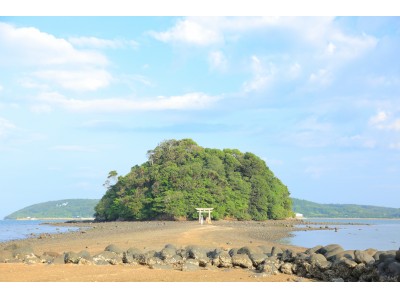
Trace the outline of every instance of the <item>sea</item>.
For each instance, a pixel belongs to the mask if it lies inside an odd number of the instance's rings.
[[[51,234],[58,233],[62,233],[66,232],[80,230],[76,227],[68,227],[62,226],[58,227],[54,225],[49,225],[45,223],[59,223],[67,220],[62,220],[58,219],[56,220],[0,220],[0,242],[5,242],[13,240],[18,240],[28,238],[42,234],[47,233]]]
[[[315,223],[320,223],[331,228],[337,228],[337,231],[333,230],[321,230],[293,231],[291,237],[281,240],[281,243],[309,248],[319,245],[338,244],[342,246],[345,250],[364,250],[370,248],[374,248],[378,250],[398,250],[400,247],[400,219],[327,219],[307,218],[304,225],[296,225],[300,229],[305,228],[307,226],[314,226],[319,227],[322,225],[309,225],[308,222]],[[67,220],[0,220],[0,242],[4,242],[28,238],[45,233],[54,234],[80,230],[76,227],[71,227],[50,225],[45,223],[59,223]]]
[[[292,232],[293,236],[280,241],[285,244],[294,245],[309,248],[319,245],[338,244],[342,246],[345,250],[364,250],[370,248],[384,251],[387,250],[398,250],[400,247],[400,219],[328,219],[306,218],[303,222],[330,223],[332,224],[324,224],[323,227],[327,226],[330,228],[337,228],[337,230],[326,230],[296,231]],[[297,225],[298,228],[304,228],[307,226],[314,226],[319,227],[322,225],[309,225]]]

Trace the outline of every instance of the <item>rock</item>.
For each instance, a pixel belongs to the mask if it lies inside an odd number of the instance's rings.
[[[133,265],[138,264],[138,261],[141,254],[143,254],[141,250],[136,248],[130,247],[127,251],[123,253],[123,258],[122,256],[123,263],[129,264]]]
[[[267,275],[277,275],[279,273],[278,269],[274,263],[270,261],[265,261],[261,266],[259,272],[263,273]]]
[[[330,244],[328,245],[327,245],[321,248],[317,251],[316,252],[324,255],[328,252],[338,248],[341,248],[343,252],[344,250],[340,245],[336,244]]]
[[[182,265],[184,261],[182,257],[179,255],[174,255],[173,257],[164,259],[164,263],[172,266],[177,267]]]
[[[160,258],[164,260],[167,259],[171,258],[176,255],[176,248],[170,247],[166,247],[160,251]]]
[[[292,275],[293,273],[292,268],[292,264],[287,262],[285,263],[280,267],[280,271],[285,274]]]
[[[391,263],[390,263],[388,267],[388,271],[389,275],[394,276],[400,276],[400,262],[396,261],[395,261]]]
[[[319,246],[316,246],[312,248],[307,249],[305,252],[305,254],[310,254],[314,253],[318,251],[322,248],[324,247],[321,245],[317,245]]]
[[[287,249],[283,251],[281,256],[281,260],[285,262],[292,262],[294,261],[296,256],[297,256],[297,252],[294,251],[290,249]]]
[[[396,255],[396,251],[394,250],[389,250],[391,251],[386,251],[382,253],[380,253],[379,258],[378,260],[380,261],[384,261],[388,259],[395,259]]]
[[[267,254],[265,255],[270,256],[272,251],[272,247],[268,247],[264,245],[259,245],[261,246],[257,246],[261,249],[262,253]]]
[[[367,252],[366,253],[373,257],[378,250],[373,248],[369,248],[363,251]]]
[[[346,250],[330,256],[329,259],[331,261],[333,261],[342,258],[340,257],[344,257],[348,259],[353,260],[355,259],[354,252],[354,250]]]
[[[331,278],[330,282],[344,282],[344,279],[339,277],[337,278]]]
[[[229,251],[223,251],[219,253],[218,254],[218,255],[212,259],[212,265],[213,265],[220,268],[229,268],[233,266],[232,261],[232,259],[228,252]]]
[[[201,247],[197,246],[190,246],[186,248],[187,253],[187,257],[190,258],[198,260],[200,264],[200,266],[206,266],[209,262],[210,264],[210,260],[207,256],[207,250]]]
[[[396,252],[395,259],[398,261],[400,261],[400,249],[397,251]]]
[[[332,258],[336,256],[336,255],[341,253],[345,250],[343,248],[339,246],[339,247],[332,249],[328,251],[323,254],[328,260],[332,260]]]
[[[333,270],[336,277],[338,277],[342,278],[346,281],[353,281],[352,278],[352,274],[353,270],[357,265],[357,263],[344,257],[340,258],[341,259],[336,260],[332,263],[331,270]]]
[[[370,264],[375,262],[375,259],[365,251],[363,251],[355,250],[354,254],[355,258],[355,261],[358,263]]]
[[[64,260],[65,264],[70,264],[68,263],[74,264],[78,264],[80,258],[79,258],[78,254],[72,251],[68,251],[70,252],[66,252],[64,256]]]
[[[251,260],[248,256],[247,254],[236,254],[231,257],[233,266],[238,266],[244,268],[252,268],[253,266],[253,264]]]
[[[181,271],[187,272],[190,271],[198,271],[202,269],[197,265],[193,263],[190,262],[191,259],[188,260],[182,264]]]
[[[93,260],[96,265],[103,265],[109,263],[107,264],[116,265],[121,264],[123,263],[121,255],[114,252],[108,251],[104,251],[100,253],[94,256],[93,255]]]
[[[240,249],[236,248],[233,248],[229,250],[229,254],[231,257],[236,254],[238,253],[236,252]]]
[[[117,246],[113,244],[111,244],[107,246],[104,250],[105,251],[107,251],[115,253],[122,256],[124,252],[124,251]]]
[[[283,253],[282,249],[278,247],[273,246],[271,252],[271,256],[278,256],[278,255]]]

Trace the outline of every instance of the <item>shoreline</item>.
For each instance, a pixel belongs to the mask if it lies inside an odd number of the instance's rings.
[[[78,227],[78,230],[52,234],[44,234],[40,236],[0,243],[0,259],[7,259],[0,264],[0,281],[15,282],[40,281],[47,282],[61,281],[80,282],[184,282],[276,282],[309,281],[324,281],[334,279],[314,278],[312,276],[322,276],[319,272],[309,277],[288,271],[280,271],[283,265],[288,265],[282,259],[272,274],[256,272],[253,260],[253,267],[248,266],[244,269],[240,267],[219,268],[208,262],[205,268],[186,266],[189,271],[167,268],[163,262],[154,262],[157,258],[146,258],[144,265],[122,263],[122,254],[136,249],[141,253],[159,253],[169,245],[180,251],[194,247],[213,252],[218,250],[227,253],[237,249],[263,249],[263,258],[276,255],[272,252],[293,256],[299,254],[307,255],[308,248],[285,244],[281,242],[295,231],[305,231],[305,228],[296,229],[295,225],[302,225],[305,221],[292,219],[276,221],[215,221],[211,224],[200,225],[197,221],[86,222],[60,223],[50,223],[56,226]],[[112,263],[103,256],[114,255],[107,252],[110,247],[120,249],[121,256],[112,258],[121,261]],[[88,259],[79,259],[67,264],[67,257],[75,256],[81,253]],[[307,231],[332,229],[322,226],[318,228],[308,228]],[[21,249],[25,249],[25,256],[21,256]],[[247,259],[255,259],[249,252]],[[270,267],[263,259],[264,268]],[[329,262],[324,258],[326,267]],[[98,259],[103,260],[98,266]],[[287,262],[294,264],[294,259]],[[151,267],[156,263],[156,268]]]

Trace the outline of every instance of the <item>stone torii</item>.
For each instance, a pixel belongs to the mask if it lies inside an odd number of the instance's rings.
[[[211,211],[215,208],[196,208],[196,209],[199,214],[199,223],[202,224],[202,215],[203,211],[204,213],[208,212],[208,218],[207,218],[209,225],[211,222]]]

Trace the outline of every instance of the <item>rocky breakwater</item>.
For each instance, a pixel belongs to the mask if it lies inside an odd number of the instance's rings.
[[[328,282],[351,282],[362,281],[373,282],[400,281],[400,250],[380,251],[375,249],[359,250],[345,250],[339,245],[335,244],[314,247],[300,253],[289,249],[282,249],[278,247],[252,246],[246,246],[239,248],[215,248],[211,249],[194,245],[179,247],[169,244],[159,251],[145,251],[134,247],[124,250],[113,244],[106,247],[102,252],[92,255],[86,250],[75,252],[69,251],[62,253],[48,252],[38,255],[29,244],[11,244],[0,250],[0,263],[19,263],[34,264],[38,263],[53,264],[110,265],[145,265],[152,269],[165,269],[187,271],[192,271],[223,268],[240,268],[247,269],[253,272],[253,276],[271,276],[281,273]]]

